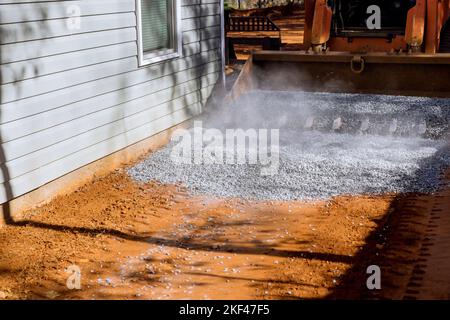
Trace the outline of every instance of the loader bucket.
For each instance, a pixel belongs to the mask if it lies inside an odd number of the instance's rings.
[[[346,52],[330,52],[322,53],[263,51],[253,53],[247,62],[232,89],[231,94],[232,100],[251,89],[266,90],[301,91],[347,93],[359,93],[435,97],[450,97],[450,54],[415,54],[395,53],[391,54],[383,53],[354,54]]]

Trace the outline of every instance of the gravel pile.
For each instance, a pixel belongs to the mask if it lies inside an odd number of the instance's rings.
[[[262,168],[267,168],[268,164],[195,164],[195,150],[203,151],[208,142],[201,145],[192,144],[193,151],[189,158],[193,164],[173,162],[174,148],[179,147],[179,140],[172,142],[164,148],[150,155],[147,159],[128,170],[131,177],[142,182],[157,180],[163,183],[182,183],[195,194],[204,194],[222,197],[239,197],[247,199],[278,200],[301,200],[322,199],[344,194],[374,194],[410,192],[429,192],[435,190],[439,183],[439,175],[444,167],[450,166],[450,153],[448,141],[450,118],[450,101],[446,99],[395,97],[391,96],[257,91],[244,96],[233,105],[220,108],[200,118],[203,132],[209,128],[216,128],[217,135],[229,128],[279,129],[279,152],[275,175],[262,175]],[[194,138],[194,128],[190,135]],[[224,148],[225,153],[231,149]]]

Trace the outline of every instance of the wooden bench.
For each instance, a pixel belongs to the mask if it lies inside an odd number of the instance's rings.
[[[237,59],[234,49],[234,44],[257,45],[261,45],[264,50],[279,50],[281,46],[281,30],[269,17],[261,16],[230,16],[227,20],[226,30],[227,32],[226,38],[227,58],[229,60],[237,60]]]

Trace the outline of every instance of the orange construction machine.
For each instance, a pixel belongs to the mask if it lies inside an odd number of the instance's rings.
[[[421,52],[429,54],[440,52],[450,52],[450,24],[448,20],[450,12],[450,0],[391,0],[387,1],[373,0],[347,1],[305,0],[306,20],[304,45],[306,49],[311,48],[316,52],[325,50],[355,52]]]
[[[249,88],[293,90],[374,93],[409,95],[450,97],[450,0],[305,0],[305,25],[303,51],[261,51],[253,53],[236,84],[234,94]],[[274,81],[271,75],[282,72],[287,81]]]

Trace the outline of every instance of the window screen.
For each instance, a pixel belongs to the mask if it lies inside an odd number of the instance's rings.
[[[173,48],[172,37],[172,0],[141,0],[141,13],[142,35],[142,48],[144,52]]]

